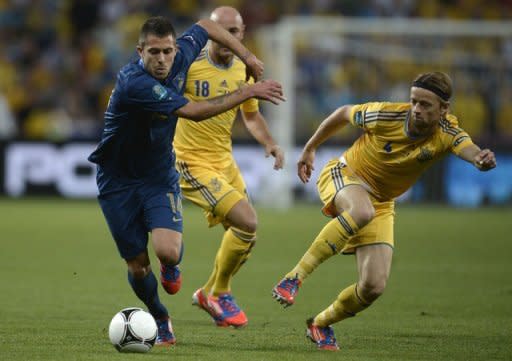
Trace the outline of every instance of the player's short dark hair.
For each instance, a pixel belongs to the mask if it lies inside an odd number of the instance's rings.
[[[443,101],[447,102],[451,98],[453,90],[452,81],[450,77],[446,73],[442,72],[429,72],[418,75],[413,82],[413,86],[418,86],[429,90],[433,92],[439,96]]]
[[[141,29],[139,35],[139,46],[143,47],[145,43],[146,37],[150,34],[154,35],[158,37],[165,37],[169,35],[176,39],[176,33],[174,28],[171,22],[168,18],[161,16],[156,16],[150,18],[146,20]]]

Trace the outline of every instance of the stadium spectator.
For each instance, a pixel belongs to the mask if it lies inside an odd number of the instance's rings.
[[[321,263],[338,253],[355,254],[359,277],[357,282],[344,289],[326,309],[307,321],[307,335],[320,349],[335,350],[339,348],[331,325],[347,318],[354,316],[368,307],[383,293],[390,273],[394,242],[393,230],[394,216],[394,199],[410,188],[424,170],[451,151],[461,159],[473,164],[479,171],[488,171],[496,166],[495,154],[488,149],[481,150],[459,126],[457,118],[449,112],[452,84],[451,80],[445,73],[433,72],[418,75],[410,87],[410,103],[375,102],[357,105],[344,105],[336,110],[322,122],[305,146],[298,163],[298,176],[303,183],[309,182],[312,172],[317,148],[341,128],[349,123],[365,131],[342,156],[327,163],[319,176],[317,184],[325,215],[333,218],[321,231],[299,262],[273,289],[273,296],[286,307],[293,304],[302,283]]]
[[[0,60],[0,74],[9,73],[8,78],[1,76],[0,87],[16,120],[19,139],[34,138],[33,128],[24,126],[30,114],[48,114],[41,123],[42,129],[38,132],[37,139],[54,139],[53,125],[48,112],[48,102],[43,97],[59,97],[72,85],[82,89],[79,102],[89,108],[80,122],[71,121],[71,130],[57,136],[61,139],[85,139],[84,129],[99,129],[105,102],[113,85],[111,81],[117,70],[133,52],[131,46],[136,36],[137,23],[151,15],[164,14],[169,16],[180,31],[200,16],[205,8],[220,5],[221,1],[196,1],[172,2],[161,0],[144,1],[124,0],[108,0],[104,1],[76,0],[69,1],[47,0],[43,1],[0,1],[0,38],[5,47],[4,56],[6,61]],[[236,4],[250,29],[254,30],[263,25],[276,23],[283,17],[289,15],[320,15],[324,14],[363,17],[397,17],[467,19],[476,18],[500,20],[511,18],[512,8],[509,0],[487,2],[483,0],[463,1],[370,0],[366,1],[344,0],[287,1],[279,2],[268,0],[256,1],[238,0]],[[326,99],[334,94],[328,90],[318,91],[317,82],[332,79],[333,71],[327,65],[319,75],[318,69],[308,68],[312,58],[305,62],[299,55],[297,72],[314,82],[310,92],[302,93],[305,105],[313,99]],[[38,86],[37,80],[32,78],[34,64],[39,58],[50,62],[46,69],[51,80],[44,89],[44,94],[34,92],[34,86]],[[307,116],[299,121],[298,138],[304,138],[315,124]],[[487,102],[486,114],[497,114],[496,104]],[[384,92],[395,82],[379,80],[379,87]],[[401,78],[415,75],[398,66],[396,71]],[[321,113],[327,114],[332,110],[327,106],[332,102],[327,102],[318,109]],[[492,93],[494,89],[485,84],[477,86],[484,93]],[[254,36],[250,32],[246,36],[246,44],[252,44]],[[455,43],[447,45],[446,49],[462,49]],[[244,135],[235,127],[235,139]],[[478,77],[473,76],[472,82],[482,82]],[[495,118],[489,118],[488,122],[494,122]],[[364,102],[364,98],[355,101]]]
[[[247,65],[247,74],[259,79],[263,74],[263,64],[227,31],[209,19],[200,20],[177,39],[172,23],[166,17],[152,17],[147,20],[141,28],[137,50],[139,59],[129,63],[120,70],[105,113],[105,123],[101,141],[95,151],[89,156],[89,160],[98,165],[97,180],[99,191],[98,199],[107,222],[120,254],[127,264],[129,282],[134,292],[148,308],[158,324],[157,344],[175,344],[175,338],[167,309],[159,300],[156,279],[151,269],[147,248],[149,232],[155,253],[160,262],[160,280],[165,290],[171,294],[177,293],[181,285],[181,274],[178,266],[183,255],[181,197],[172,144],[178,116],[200,121],[230,109],[252,97],[276,102],[283,100],[281,84],[273,81],[260,81],[231,93],[200,102],[189,101],[183,95],[186,72],[209,38],[230,49]]]
[[[245,125],[254,138],[264,147],[266,155],[275,157],[274,169],[283,168],[284,155],[280,147],[274,141],[268,129],[265,119],[259,111],[257,99],[251,99],[239,106],[200,123],[181,118],[178,122],[174,143],[177,160],[177,167],[181,175],[180,184],[184,197],[204,209],[210,228],[220,223],[226,228],[215,259],[212,272],[206,283],[193,294],[193,303],[210,314],[218,326],[243,327],[249,322],[244,312],[237,304],[231,292],[231,281],[234,275],[248,258],[256,240],[257,215],[249,200],[245,183],[232,154],[231,137],[233,124],[240,108]],[[245,66],[232,52],[219,43],[210,42],[191,66],[188,72],[185,94],[189,99],[196,101],[214,98],[219,94],[234,91],[246,85],[245,78]],[[215,9],[211,14],[210,18],[232,34],[238,39],[242,41],[245,28],[242,18],[236,8],[224,6]]]

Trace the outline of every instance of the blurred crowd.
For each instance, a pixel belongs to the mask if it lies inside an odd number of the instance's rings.
[[[323,41],[301,38],[296,47],[299,53],[296,73],[298,98],[296,113],[300,115],[301,121],[297,123],[298,142],[303,143],[316,128],[321,120],[341,104],[354,104],[372,101],[388,101],[407,102],[409,98],[410,84],[417,74],[434,70],[443,71],[452,76],[454,92],[451,99],[451,112],[458,117],[460,126],[477,141],[495,149],[512,150],[512,123],[510,116],[512,109],[512,38],[498,37],[484,37],[480,38],[430,35],[406,36],[381,33],[377,35],[340,36],[335,34],[324,34]],[[337,138],[348,142],[358,135],[357,130],[347,126]]]
[[[103,115],[118,69],[130,59],[135,59],[135,46],[139,29],[144,20],[150,15],[163,15],[171,17],[179,33],[218,5],[230,5],[239,8],[247,26],[248,46],[257,48],[254,34],[262,26],[276,23],[285,15],[337,15],[361,17],[392,17],[508,20],[512,17],[512,0],[291,0],[284,1],[266,0],[186,0],[101,0],[0,0],[0,36],[4,49],[0,55],[0,140],[11,139],[63,141],[72,140],[98,140],[103,122]],[[400,84],[418,72],[418,61],[397,63],[402,72],[396,72],[397,61],[366,56],[348,51],[317,49],[312,53],[307,47],[298,50],[296,87],[301,100],[297,113],[304,117],[298,130],[298,139],[305,138],[318,121],[340,104],[378,98],[389,99],[390,95],[403,96],[409,84]],[[458,62],[439,65],[456,78],[458,92],[456,108],[471,118],[470,131],[478,136],[512,134],[512,127],[505,115],[512,113],[510,102],[512,98],[512,40],[504,41],[470,43],[470,48],[475,49],[483,60],[491,58],[491,62]],[[443,46],[461,53],[467,52],[467,43],[452,43]],[[368,39],[367,46],[384,43],[390,39]],[[421,57],[421,49],[413,46],[412,58]],[[346,40],[359,41],[355,38]]]

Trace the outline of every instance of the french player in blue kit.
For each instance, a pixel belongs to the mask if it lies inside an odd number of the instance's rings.
[[[211,20],[203,19],[192,26],[178,38],[170,21],[163,17],[151,17],[141,27],[137,49],[140,59],[124,66],[120,71],[105,114],[103,134],[98,146],[88,159],[97,165],[98,200],[121,257],[125,259],[128,269],[128,280],[137,297],[144,303],[157,322],[158,334],[156,344],[170,345],[176,342],[168,311],[159,299],[157,280],[151,269],[147,248],[149,232],[155,253],[160,262],[160,279],[165,290],[171,294],[177,293],[181,285],[181,274],[178,266],[183,255],[181,197],[178,174],[175,168],[175,159],[172,143],[178,116],[195,121],[203,120],[232,108],[253,97],[277,104],[284,99],[281,85],[273,80],[259,80],[263,73],[263,63],[244,47],[235,37]],[[233,92],[208,100],[197,102],[190,101],[183,96],[186,74],[191,64],[206,44],[209,38],[229,48],[246,64],[248,72],[257,82]]]

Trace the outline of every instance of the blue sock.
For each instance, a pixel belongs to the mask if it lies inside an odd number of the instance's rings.
[[[150,314],[156,319],[168,317],[168,312],[165,306],[160,302],[157,290],[158,283],[152,271],[145,277],[141,279],[135,279],[132,274],[128,271],[128,280],[132,288],[137,296],[147,307]]]

